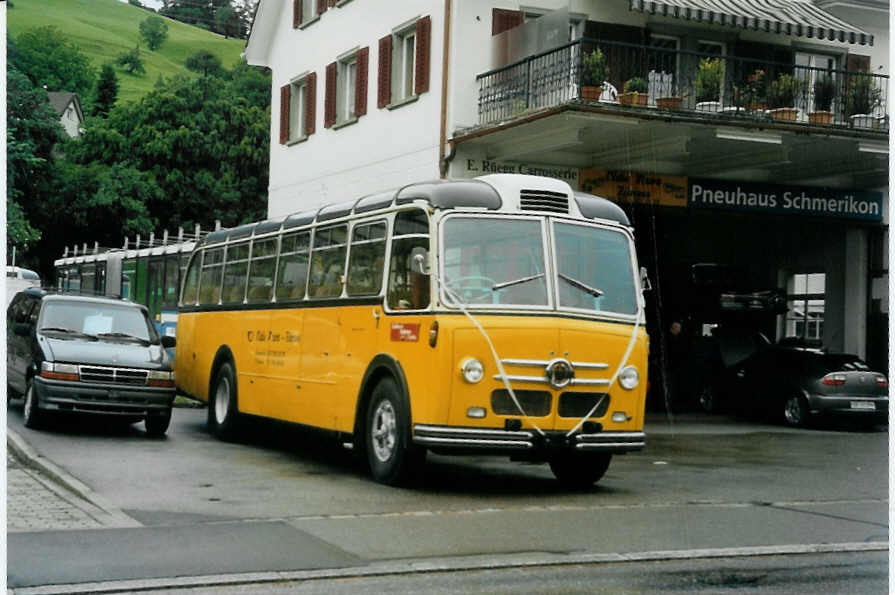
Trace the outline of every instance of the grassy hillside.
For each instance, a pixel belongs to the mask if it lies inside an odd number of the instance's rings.
[[[168,39],[157,51],[149,51],[139,34],[139,23],[154,14],[116,0],[14,0],[7,13],[8,35],[14,39],[21,33],[32,28],[49,25],[55,26],[79,47],[97,69],[106,62],[113,62],[117,56],[131,49],[139,42],[146,72],[141,75],[132,75],[116,66],[119,82],[118,100],[136,100],[151,89],[160,75],[167,77],[178,74],[194,75],[183,66],[186,58],[200,50],[206,50],[217,56],[225,67],[230,67],[238,61],[245,44],[244,40],[232,39],[168,19]]]

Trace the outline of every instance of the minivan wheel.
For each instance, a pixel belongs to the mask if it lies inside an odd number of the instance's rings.
[[[425,449],[414,446],[411,439],[409,413],[406,409],[404,400],[400,398],[396,384],[391,378],[384,378],[374,387],[366,418],[366,451],[371,474],[377,482],[389,485],[404,485],[414,479],[424,463],[426,453]]]
[[[155,412],[147,413],[145,420],[145,426],[147,435],[151,437],[161,437],[165,435],[170,423],[172,413],[170,408],[166,412]]]
[[[793,395],[786,398],[784,402],[783,417],[787,425],[794,427],[805,427],[808,423],[810,414],[807,402],[803,396],[799,395]]]
[[[36,429],[42,426],[45,419],[44,412],[40,410],[37,396],[33,381],[29,380],[27,385],[23,410],[24,426],[30,429]]]
[[[230,362],[226,362],[218,369],[209,399],[207,424],[212,433],[222,440],[231,440],[235,438],[238,430],[239,416],[237,400],[237,391],[236,380],[233,366]]]

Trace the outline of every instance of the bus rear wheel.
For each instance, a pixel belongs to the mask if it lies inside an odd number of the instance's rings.
[[[608,469],[613,455],[606,453],[565,453],[551,457],[549,463],[551,470],[558,481],[566,487],[577,489],[586,489],[602,478]]]
[[[397,386],[392,378],[383,378],[374,388],[367,412],[365,433],[367,458],[372,476],[377,482],[389,485],[404,485],[414,479],[425,461],[425,450],[414,446],[411,441],[409,412],[404,400],[400,398]]]
[[[233,440],[237,434],[239,419],[236,379],[233,366],[230,362],[225,362],[217,371],[208,403],[207,426],[212,433],[222,440]]]

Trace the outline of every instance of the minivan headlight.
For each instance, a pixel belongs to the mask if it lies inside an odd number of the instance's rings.
[[[71,381],[80,381],[78,365],[49,362],[43,361],[41,365],[40,377],[48,379]]]
[[[147,380],[147,385],[154,387],[174,387],[174,373],[170,371],[150,371]]]

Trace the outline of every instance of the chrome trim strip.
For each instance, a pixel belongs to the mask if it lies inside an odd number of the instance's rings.
[[[547,377],[513,375],[507,375],[505,376],[498,374],[493,376],[494,380],[502,381],[505,379],[512,382],[528,382],[542,384],[548,384]]]
[[[516,441],[492,440],[465,438],[444,438],[424,436],[418,436],[413,438],[415,444],[444,446],[467,447],[473,448],[480,447],[485,447],[509,449],[520,450],[528,450],[533,448],[532,442]]]
[[[569,384],[571,385],[588,386],[606,386],[610,384],[610,381],[607,379],[585,379],[573,378]]]
[[[505,365],[539,367],[545,367],[553,360],[544,360],[514,359],[510,358],[508,359],[502,359],[501,363]],[[601,370],[609,368],[609,364],[600,362],[570,362],[575,368],[590,369],[597,369]]]
[[[574,437],[577,443],[603,443],[621,440],[628,441],[644,442],[646,436],[644,432],[603,432],[594,434],[579,434]]]
[[[606,450],[623,452],[626,451],[639,450],[645,448],[645,442],[620,442],[612,443],[608,442],[606,443],[583,443],[574,445],[576,450],[585,450],[589,451],[598,450]]]
[[[576,362],[571,362],[575,368],[590,369],[599,369],[601,370],[609,368],[609,364],[605,363]]]
[[[533,434],[528,431],[512,431],[496,429],[482,428],[461,428],[441,426],[435,426],[418,424],[414,426],[414,434],[421,433],[445,434],[449,435],[468,436],[472,434],[497,438],[512,438],[529,439],[533,438]]]

